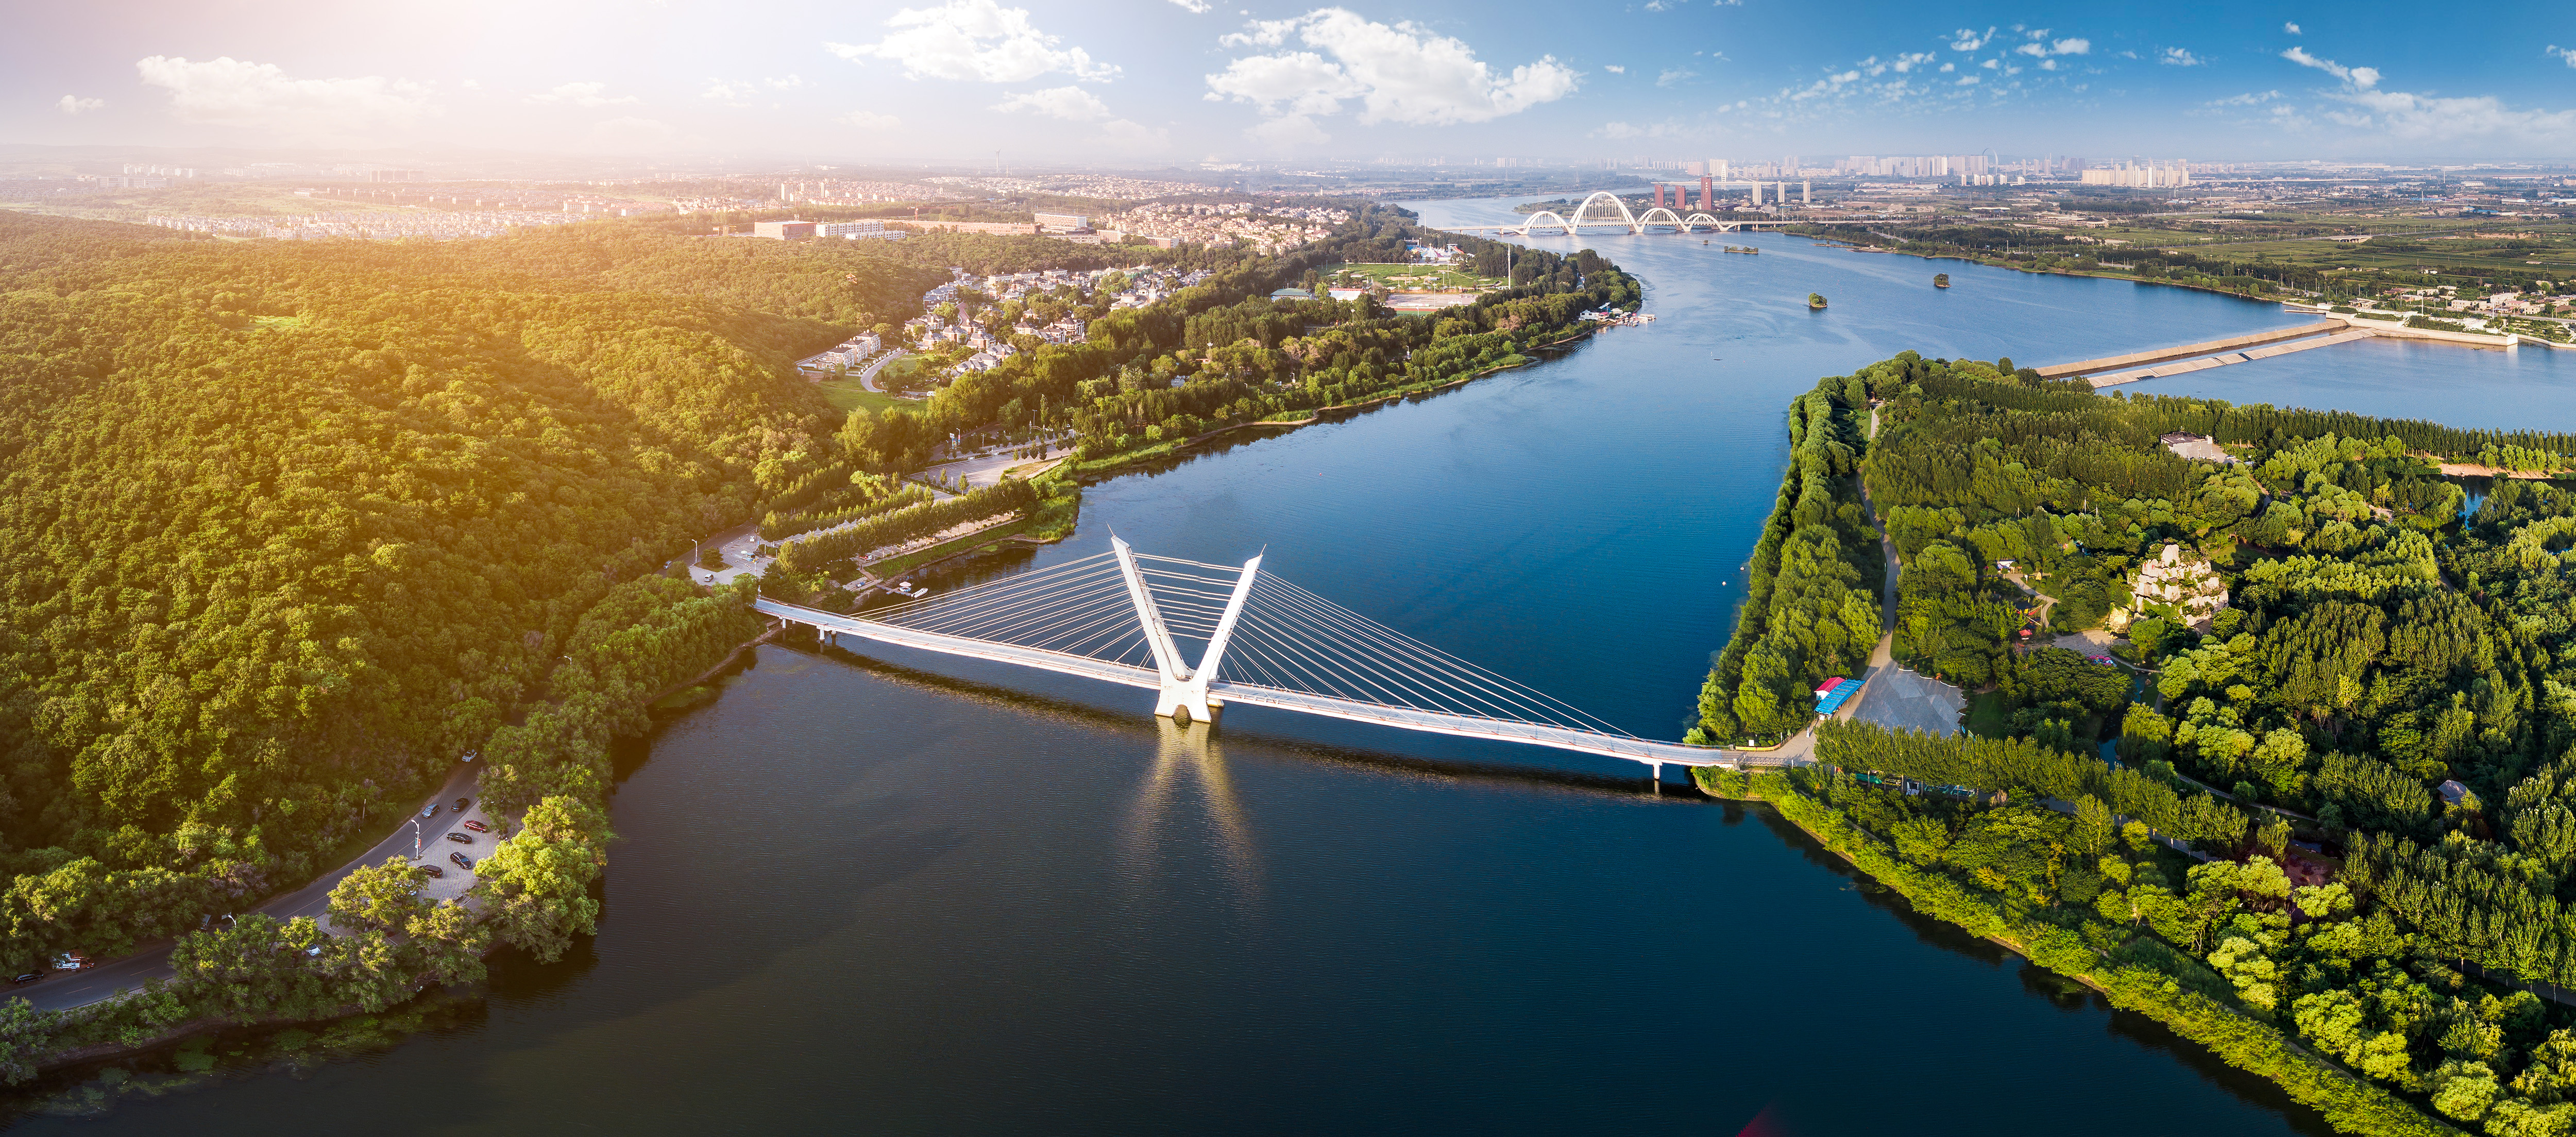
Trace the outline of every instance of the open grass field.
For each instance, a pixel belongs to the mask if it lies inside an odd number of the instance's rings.
[[[898,398],[864,389],[856,376],[823,381],[819,386],[831,406],[843,412],[864,408],[878,415],[897,408],[917,408],[921,405],[919,401]]]
[[[1359,287],[1375,284],[1397,291],[1425,291],[1468,290],[1499,287],[1503,282],[1496,278],[1487,277],[1445,266],[1386,264],[1344,264],[1327,267],[1322,273],[1330,286]]]

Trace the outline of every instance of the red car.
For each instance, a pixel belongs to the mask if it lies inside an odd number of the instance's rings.
[[[433,878],[443,878],[443,870],[439,865],[423,863],[418,866],[423,870],[425,874]]]
[[[481,820],[468,819],[461,822],[465,828],[476,832],[489,832],[488,828]]]

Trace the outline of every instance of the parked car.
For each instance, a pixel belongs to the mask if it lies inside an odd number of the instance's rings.
[[[474,819],[468,819],[461,822],[465,828],[479,833],[490,832],[489,828],[484,822]]]
[[[470,799],[465,797],[461,797],[455,800],[452,807],[453,811],[461,813],[470,806]]]
[[[463,753],[460,758],[460,762],[465,763],[469,763],[475,761],[479,756],[479,751],[470,750]]]
[[[427,876],[434,878],[443,878],[443,869],[435,864],[423,863],[419,866]]]
[[[19,974],[12,977],[11,983],[21,985],[34,982],[42,978],[45,973],[40,970]]]
[[[62,971],[79,971],[91,965],[86,957],[76,953],[67,953],[57,957],[51,965],[51,970]]]
[[[448,859],[457,865],[470,871],[473,865],[473,861],[460,852],[451,852]]]
[[[444,835],[449,841],[465,844],[473,844],[473,837],[465,833],[451,831]]]

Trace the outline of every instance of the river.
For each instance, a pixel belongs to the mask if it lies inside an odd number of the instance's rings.
[[[713,700],[622,749],[603,932],[555,966],[504,956],[488,997],[438,1028],[350,1058],[248,1067],[79,1120],[22,1115],[20,1132],[262,1134],[362,1128],[378,1133],[1621,1131],[1833,1135],[2082,1131],[2105,1134],[2324,1132],[2314,1115],[2155,1027],[1903,909],[1764,813],[1654,786],[1627,764],[1240,709],[1214,734],[1153,721],[1144,693],[926,656],[770,648]],[[2044,364],[2303,321],[2274,308],[2191,291],[1836,251],[1793,236],[1586,238],[1647,282],[1651,326],[1615,329],[1553,361],[1336,423],[1239,443],[1092,488],[1078,535],[1058,547],[953,572],[945,585],[1090,555],[1115,531],[1147,552],[1234,563],[1266,548],[1265,570],[1646,736],[1677,739],[1742,588],[1739,568],[1779,482],[1784,402],[1816,379],[1905,350]],[[1507,201],[1417,204],[1435,224],[1511,221]]]

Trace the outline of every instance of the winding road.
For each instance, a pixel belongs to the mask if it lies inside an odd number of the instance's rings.
[[[36,982],[12,989],[5,997],[23,998],[38,1010],[68,1010],[107,1000],[142,986],[147,980],[172,978],[170,956],[174,942],[165,940],[150,942],[133,954],[76,972],[56,972]],[[406,817],[404,823],[358,858],[288,894],[272,899],[253,910],[284,921],[303,916],[321,918],[328,910],[329,891],[354,870],[398,856],[409,858],[414,852],[413,817]],[[477,798],[479,763],[460,764],[434,796],[418,804],[452,802],[455,797]],[[435,859],[450,846],[435,833],[424,833],[420,849]],[[471,877],[450,866],[441,883],[453,883],[460,889]],[[454,818],[454,812],[442,809],[443,816]],[[443,832],[446,821],[433,826]]]

